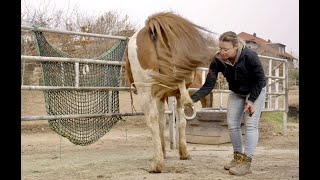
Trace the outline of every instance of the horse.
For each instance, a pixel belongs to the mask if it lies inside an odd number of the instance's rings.
[[[151,132],[153,149],[153,158],[149,169],[149,173],[161,173],[164,167],[164,160],[166,156],[164,131],[166,122],[165,113],[165,105],[167,97],[175,95],[177,104],[176,114],[179,137],[179,155],[181,160],[185,160],[192,159],[187,147],[185,131],[186,125],[186,119],[188,112],[194,113],[193,104],[187,89],[193,81],[195,76],[196,68],[205,65],[212,57],[212,52],[209,47],[210,43],[205,36],[204,31],[211,32],[203,27],[197,25],[185,18],[172,12],[159,12],[149,16],[146,20],[144,26],[140,29],[129,39],[127,49],[127,55],[125,68],[130,83],[135,87],[139,102],[148,126]]]

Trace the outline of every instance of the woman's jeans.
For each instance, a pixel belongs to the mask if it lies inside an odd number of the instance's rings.
[[[227,109],[227,119],[230,138],[233,146],[234,151],[237,151],[241,153],[245,153],[248,156],[252,156],[254,152],[257,145],[259,136],[258,131],[258,125],[261,113],[264,106],[266,95],[266,86],[261,91],[260,95],[254,103],[254,112],[251,118],[246,110],[245,114],[244,112],[245,102],[249,95],[246,96],[235,93],[232,91],[229,92],[228,102]],[[244,113],[245,127],[245,147],[243,151],[243,142],[241,128],[241,121]]]

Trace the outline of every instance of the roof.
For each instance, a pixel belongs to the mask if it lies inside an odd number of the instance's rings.
[[[245,32],[242,32],[238,34],[239,37],[245,41],[252,41],[261,46],[255,50],[258,53],[256,54],[261,54],[261,55],[267,52],[271,53],[277,56],[278,57],[283,58],[294,59],[298,59],[287,53],[286,52],[282,53],[276,50],[269,46],[271,44],[278,44],[285,45],[281,43],[273,43],[266,41],[266,40],[256,36],[249,34]]]
[[[266,43],[270,45],[276,44],[284,46],[287,46],[281,43]]]
[[[242,32],[238,34],[239,37],[244,40],[250,40],[255,42],[260,45],[265,45],[263,44],[269,43],[269,42],[263,39],[252,35],[244,32]]]

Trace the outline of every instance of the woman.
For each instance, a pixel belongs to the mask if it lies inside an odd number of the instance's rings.
[[[201,88],[196,93],[191,96],[192,102],[196,102],[211,92],[215,85],[218,73],[221,72],[226,78],[228,82],[230,91],[229,94],[227,108],[227,120],[230,138],[233,146],[233,158],[230,163],[224,166],[224,169],[229,170],[229,173],[235,175],[243,175],[251,172],[250,167],[253,155],[258,142],[258,123],[265,100],[266,94],[266,79],[262,65],[256,53],[245,46],[245,44],[233,31],[229,31],[222,34],[219,38],[219,52],[215,55],[213,60],[210,65],[208,74],[205,82]],[[246,141],[243,143],[241,128],[241,121],[243,113],[245,117],[245,132]]]

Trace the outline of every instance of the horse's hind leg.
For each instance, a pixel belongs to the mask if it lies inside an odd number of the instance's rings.
[[[162,147],[163,157],[166,158],[165,143],[165,138],[164,133],[166,125],[165,110],[165,104],[164,102],[160,102],[158,103],[159,119],[159,125],[160,135],[161,143]]]
[[[182,106],[181,99],[177,97],[177,101],[176,116],[179,134],[179,151],[180,159],[184,160],[189,159],[191,159],[191,155],[189,153],[187,149],[186,136],[186,120],[182,111]]]
[[[161,172],[164,165],[163,149],[161,145],[160,133],[159,116],[158,105],[159,107],[160,101],[154,98],[149,94],[144,93],[140,93],[141,100],[143,101],[142,106],[145,116],[147,124],[151,132],[154,153],[153,157],[149,171],[151,173],[159,173]]]

